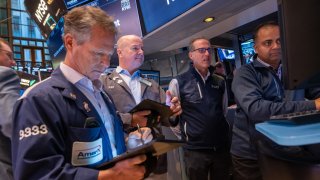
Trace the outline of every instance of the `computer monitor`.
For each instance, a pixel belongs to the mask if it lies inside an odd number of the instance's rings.
[[[65,6],[66,4],[67,9],[72,9],[74,7],[87,3],[93,0],[64,0]]]
[[[279,21],[281,33],[283,73],[284,84],[286,89],[294,89],[314,87],[320,87],[320,55],[318,55],[320,39],[319,26],[320,18],[319,13],[320,1],[314,0],[307,1],[293,0],[278,0],[278,5]]]
[[[142,77],[148,79],[152,79],[159,84],[160,84],[160,71],[150,70],[140,70],[141,76]]]
[[[24,0],[24,4],[27,12],[28,12],[30,16],[38,26],[44,38],[48,38],[48,37],[55,27],[60,18],[67,12],[67,9],[63,0],[54,0],[49,1],[39,0]]]
[[[230,60],[234,60],[235,58],[235,54],[234,50],[221,48],[217,48],[218,58],[219,56],[220,61]]]
[[[144,34],[147,34],[153,31],[177,17],[190,9],[203,1],[204,0],[187,0],[183,1],[179,0],[139,0],[137,1],[141,11],[141,16],[143,21],[144,27]]]
[[[254,43],[253,39],[249,39],[245,41],[240,43],[241,47],[242,57],[244,63],[247,64],[253,61],[253,57],[255,53],[254,47]]]

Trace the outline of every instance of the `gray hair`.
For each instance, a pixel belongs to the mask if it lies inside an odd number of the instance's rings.
[[[87,41],[91,38],[91,33],[92,27],[96,25],[113,34],[116,36],[117,34],[117,30],[113,21],[113,18],[108,15],[107,14],[107,13],[99,8],[90,6],[80,6],[82,7],[77,7],[68,12],[64,17],[64,34],[70,33],[74,36],[78,44],[81,44]]]
[[[210,45],[210,41],[205,37],[197,37],[199,38],[195,38],[190,41],[188,49],[189,51],[193,51],[194,49],[194,42],[200,40],[205,40],[209,42]]]

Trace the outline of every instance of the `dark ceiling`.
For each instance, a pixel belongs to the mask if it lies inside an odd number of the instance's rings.
[[[271,19],[275,17],[276,13],[268,17],[264,17],[277,11],[277,0],[204,0],[204,1],[183,14],[154,31],[148,34],[144,38],[144,46],[146,55],[158,52],[176,50],[187,46],[190,40],[196,37],[203,36],[211,39],[229,32],[233,34],[246,34],[251,31],[256,24],[264,20],[264,18]],[[209,16],[215,16],[215,21],[208,24],[202,22],[203,19]]]

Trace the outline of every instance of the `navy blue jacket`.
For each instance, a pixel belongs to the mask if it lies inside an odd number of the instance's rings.
[[[222,77],[215,75],[212,72],[204,84],[203,80],[194,67],[190,65],[190,70],[176,77],[178,82],[181,105],[183,112],[181,115],[180,125],[182,130],[182,136],[187,142],[186,149],[211,149],[221,151],[227,151],[228,147],[228,131],[229,127],[224,115],[223,102],[223,98],[225,91],[225,82]]]
[[[254,124],[268,120],[270,116],[295,112],[316,109],[314,101],[284,101],[284,89],[275,71],[256,60],[251,63],[243,66],[237,71],[232,84],[232,88],[237,105],[236,113],[236,117],[234,121],[232,142],[231,151],[232,154],[243,157],[253,159],[257,159],[256,150],[253,144],[255,138],[261,138],[254,128]]]
[[[59,68],[53,72],[51,77],[44,81],[27,90],[21,99],[19,99],[15,107],[12,143],[12,150],[14,177],[16,179],[97,179],[98,175],[98,170],[92,169],[97,165],[112,159],[111,147],[106,129],[100,117],[94,107],[86,97],[72,84],[66,79]],[[106,104],[111,114],[114,118],[115,141],[118,155],[126,151],[125,142],[124,144],[123,127],[121,121],[116,114],[115,108],[107,96],[103,95]],[[92,158],[96,156],[102,157],[101,160],[81,166],[75,166],[72,156],[74,144],[81,142],[92,142],[101,139],[101,144],[87,151],[74,151],[75,157],[79,159]],[[99,122],[100,126],[91,128],[84,128],[85,121],[87,117],[93,117]]]

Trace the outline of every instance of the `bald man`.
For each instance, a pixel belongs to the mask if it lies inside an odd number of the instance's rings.
[[[146,126],[147,120],[146,116],[152,112],[149,111],[142,111],[131,114],[128,112],[143,100],[146,99],[150,99],[158,102],[165,103],[166,101],[166,94],[164,91],[154,80],[150,79],[141,78],[139,68],[143,64],[144,60],[143,42],[141,38],[135,35],[127,35],[121,37],[117,42],[117,52],[119,59],[119,65],[114,72],[106,76],[102,76],[104,88],[113,99],[117,109],[121,114],[122,122],[128,127],[136,127],[138,123],[140,127]],[[171,98],[169,91],[168,93],[168,97],[171,102],[171,110],[177,115],[181,114],[181,109],[179,101],[176,97]]]
[[[143,64],[144,60],[143,42],[141,38],[135,35],[128,35],[120,37],[117,43],[117,52],[119,60],[119,65],[116,70],[109,74],[101,77],[104,85],[104,89],[112,98],[116,107],[119,112],[126,130],[134,129],[139,123],[139,126],[143,127],[147,125],[147,116],[152,112],[148,110],[132,113],[127,113],[143,100],[148,99],[163,103],[170,102],[171,106],[171,109],[176,116],[181,114],[182,110],[181,109],[180,102],[177,97],[171,97],[170,92],[165,93],[163,89],[154,80],[142,78],[140,75],[139,67]],[[156,173],[161,174],[166,172],[166,159],[163,155],[162,158],[159,158]]]

